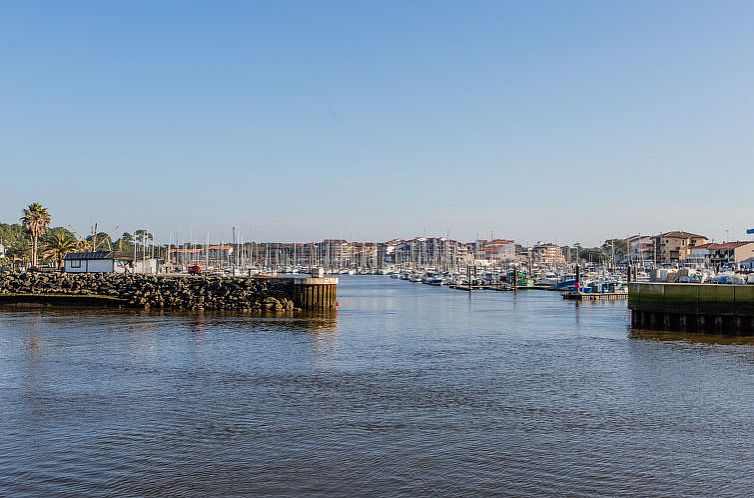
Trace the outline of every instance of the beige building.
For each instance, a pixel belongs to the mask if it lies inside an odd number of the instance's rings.
[[[559,264],[563,264],[565,261],[561,247],[552,243],[538,243],[532,247],[532,259],[534,263],[548,265]]]
[[[659,235],[655,237],[654,251],[657,263],[675,263],[682,262],[691,257],[693,248],[707,243],[707,238],[704,236],[683,231],[671,231]]]

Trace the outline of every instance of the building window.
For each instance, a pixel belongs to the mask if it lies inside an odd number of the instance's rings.
[[[81,268],[81,260],[72,260],[71,263],[71,268]]]

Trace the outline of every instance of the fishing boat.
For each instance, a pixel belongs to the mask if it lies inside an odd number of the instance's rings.
[[[556,273],[552,272],[546,272],[535,280],[535,285],[543,287],[552,287],[559,284],[561,280]]]
[[[576,275],[571,273],[569,274],[564,274],[560,277],[558,282],[552,285],[551,289],[557,291],[566,290],[570,288],[575,287],[576,281]]]
[[[628,288],[626,284],[612,277],[601,277],[593,280],[588,280],[577,286],[570,287],[562,292],[563,299],[578,300],[611,300],[626,299],[628,294]]]
[[[506,282],[512,284],[515,282],[516,288],[534,288],[534,280],[526,272],[522,271],[516,271],[510,270],[506,275]]]

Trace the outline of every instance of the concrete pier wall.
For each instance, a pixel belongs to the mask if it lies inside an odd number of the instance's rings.
[[[634,283],[629,286],[629,308],[631,312],[632,327],[644,329],[690,331],[738,335],[754,335],[754,286],[737,285],[689,284]]]
[[[293,279],[293,300],[297,307],[307,310],[315,310],[320,311],[335,310],[337,306],[337,290],[338,278],[319,278],[301,278]]]

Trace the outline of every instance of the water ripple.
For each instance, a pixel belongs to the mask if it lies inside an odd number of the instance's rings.
[[[714,344],[686,337],[677,339],[627,331],[625,302],[575,307],[555,294],[541,292],[468,294],[387,279],[362,277],[343,280],[339,316],[279,320],[219,314],[96,313],[56,311],[5,311],[0,314],[0,496],[358,496],[745,496],[754,488],[754,407],[754,355],[749,343]]]

